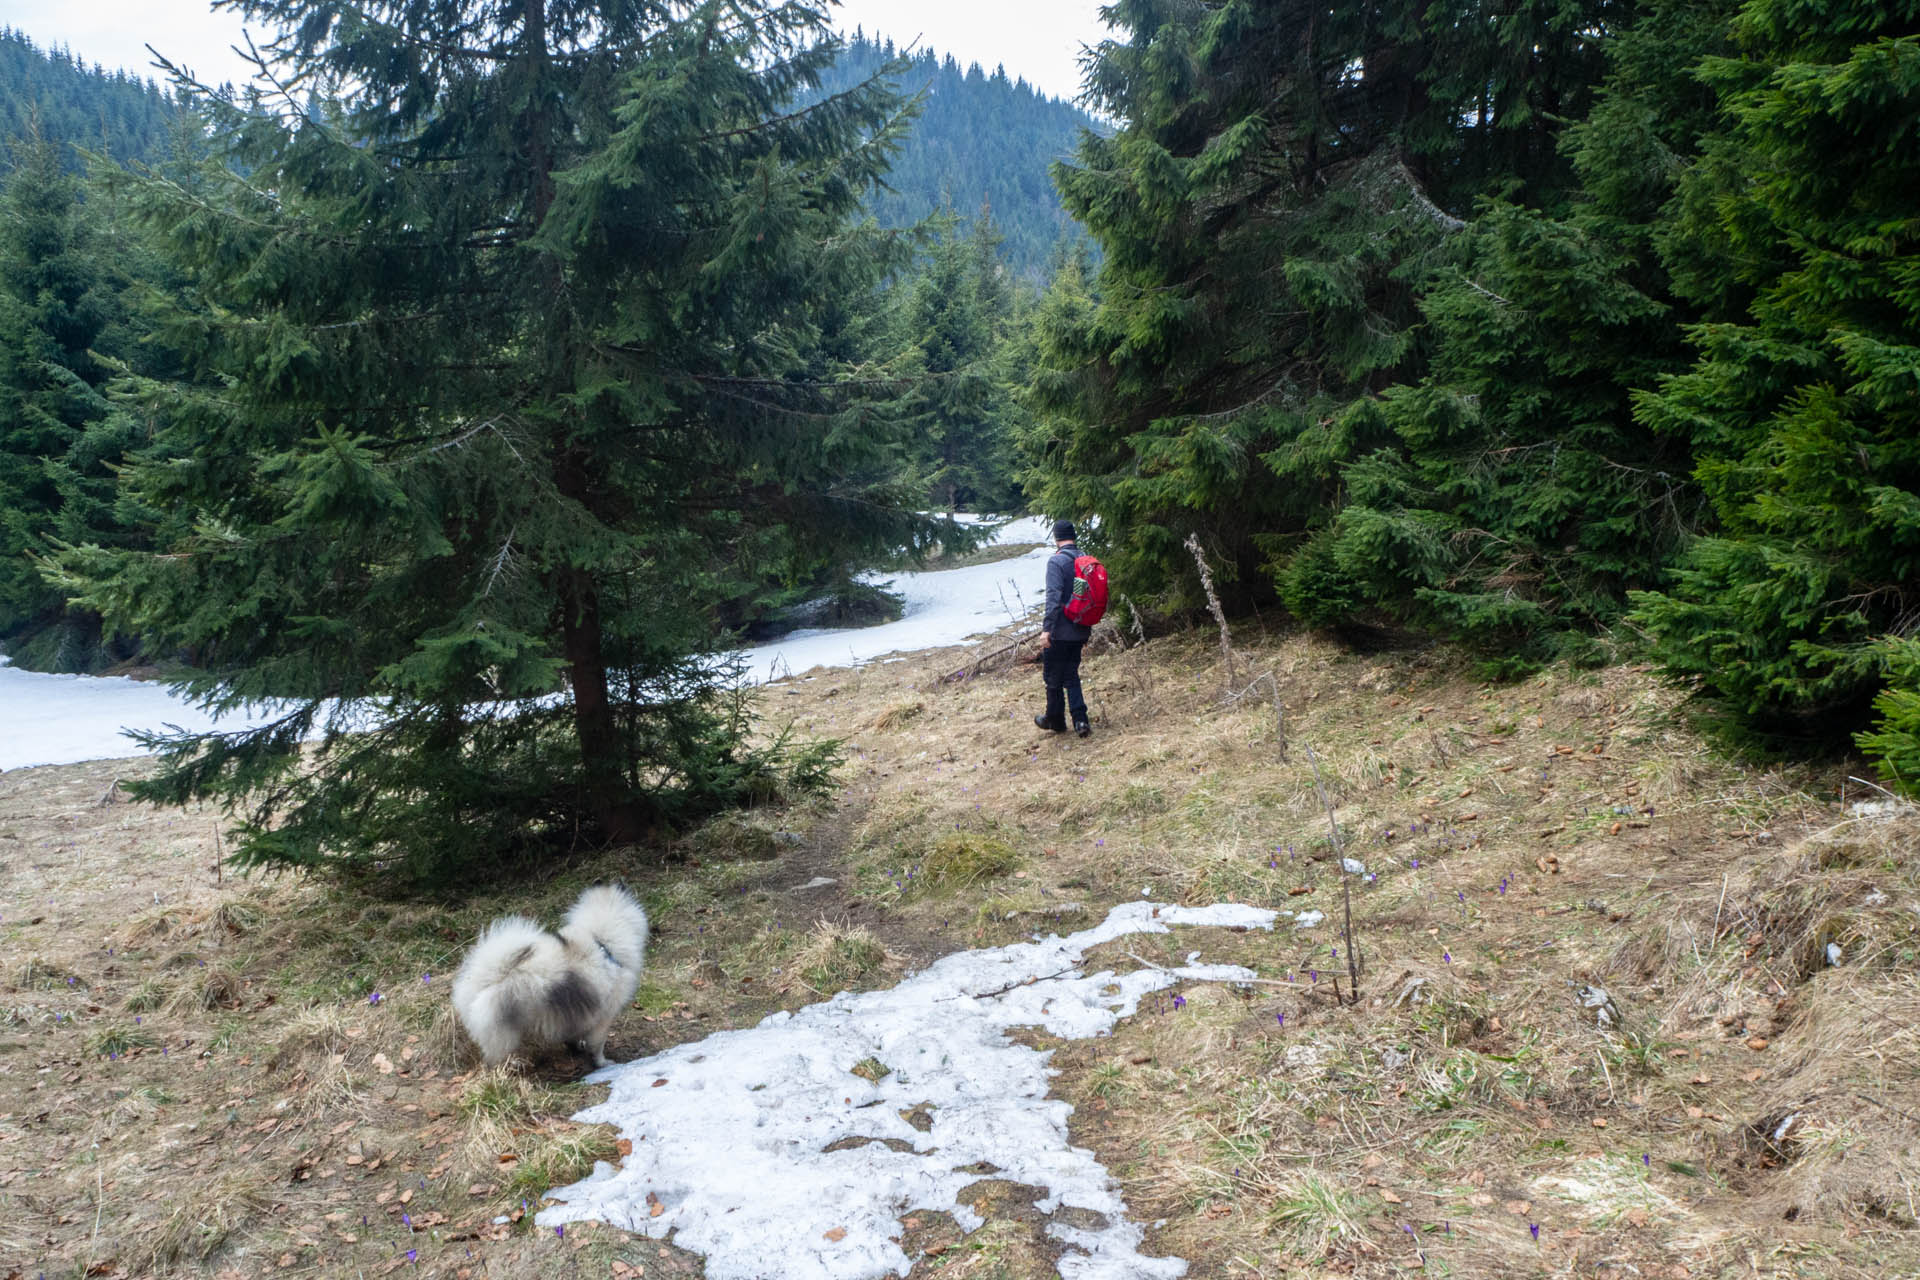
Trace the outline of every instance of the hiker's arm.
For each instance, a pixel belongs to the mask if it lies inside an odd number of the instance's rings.
[[[1045,580],[1045,608],[1042,624],[1043,645],[1049,641],[1053,630],[1060,620],[1061,614],[1070,592],[1071,567],[1057,555],[1047,562]]]

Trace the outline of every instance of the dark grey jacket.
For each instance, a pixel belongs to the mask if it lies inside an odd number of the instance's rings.
[[[1061,547],[1047,562],[1045,579],[1046,591],[1042,629],[1056,641],[1083,642],[1091,635],[1091,628],[1064,618],[1062,610],[1072,598],[1074,579],[1074,562],[1080,553],[1074,543],[1068,543]]]

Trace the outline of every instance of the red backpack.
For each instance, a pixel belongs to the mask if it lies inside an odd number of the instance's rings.
[[[1074,561],[1074,578],[1071,597],[1062,609],[1062,615],[1070,622],[1091,627],[1101,621],[1107,608],[1109,592],[1107,571],[1102,563],[1093,556],[1081,554]]]

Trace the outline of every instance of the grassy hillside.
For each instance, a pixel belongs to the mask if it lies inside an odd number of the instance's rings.
[[[659,925],[649,975],[608,1049],[628,1059],[848,987],[876,987],[944,952],[1090,925],[1119,900],[1240,901],[1327,915],[1317,927],[1124,938],[1096,956],[1117,969],[1178,960],[1188,947],[1257,969],[1259,986],[1183,985],[1103,1039],[1060,1044],[1055,1094],[1074,1105],[1073,1134],[1115,1174],[1152,1251],[1187,1257],[1193,1276],[1889,1276],[1918,1270],[1920,903],[1914,808],[1884,806],[1841,773],[1745,769],[1709,755],[1647,672],[1623,667],[1488,687],[1440,652],[1355,656],[1313,638],[1236,636],[1241,673],[1269,673],[1286,717],[1284,751],[1270,691],[1223,703],[1219,645],[1197,632],[1086,660],[1096,734],[1086,742],[1036,735],[1037,672],[1003,664],[963,679],[971,650],[799,678],[760,695],[770,721],[848,740],[841,790],[828,802],[733,816],[659,850],[580,863],[457,907],[385,901],[315,881],[236,882],[214,870],[216,814],[142,810],[113,798],[116,763],[0,775],[0,922],[7,960],[0,1052],[0,1272],[376,1274],[414,1261],[431,1274],[698,1274],[699,1258],[607,1228],[532,1233],[521,1202],[618,1151],[611,1134],[563,1119],[605,1090],[572,1084],[583,1065],[563,1055],[538,1056],[523,1073],[476,1071],[446,1013],[444,982],[479,922],[505,909],[553,917],[585,880],[617,872],[641,889]],[[1050,1243],[1028,1193],[983,1175],[977,1233],[924,1213],[906,1228],[916,1276],[1052,1276]],[[1357,1006],[1335,1003],[1340,879],[1306,747],[1316,754],[1355,877],[1353,926],[1366,960]]]

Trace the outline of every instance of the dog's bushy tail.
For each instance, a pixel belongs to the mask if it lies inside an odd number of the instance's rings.
[[[596,945],[606,948],[608,954],[623,968],[637,972],[642,965],[648,939],[649,923],[645,910],[629,892],[619,886],[601,885],[585,890],[570,909],[560,931],[561,936],[584,951]]]
[[[532,920],[515,914],[496,919],[486,927],[463,961],[454,981],[454,995],[457,1004],[463,988],[476,991],[501,985],[532,958],[543,944],[550,945],[550,935]]]
[[[467,954],[453,980],[451,998],[456,1015],[480,1049],[489,1066],[501,1062],[518,1047],[526,1009],[537,1007],[544,980],[541,970],[550,967],[560,945],[534,922],[522,916],[505,916],[490,923]]]

